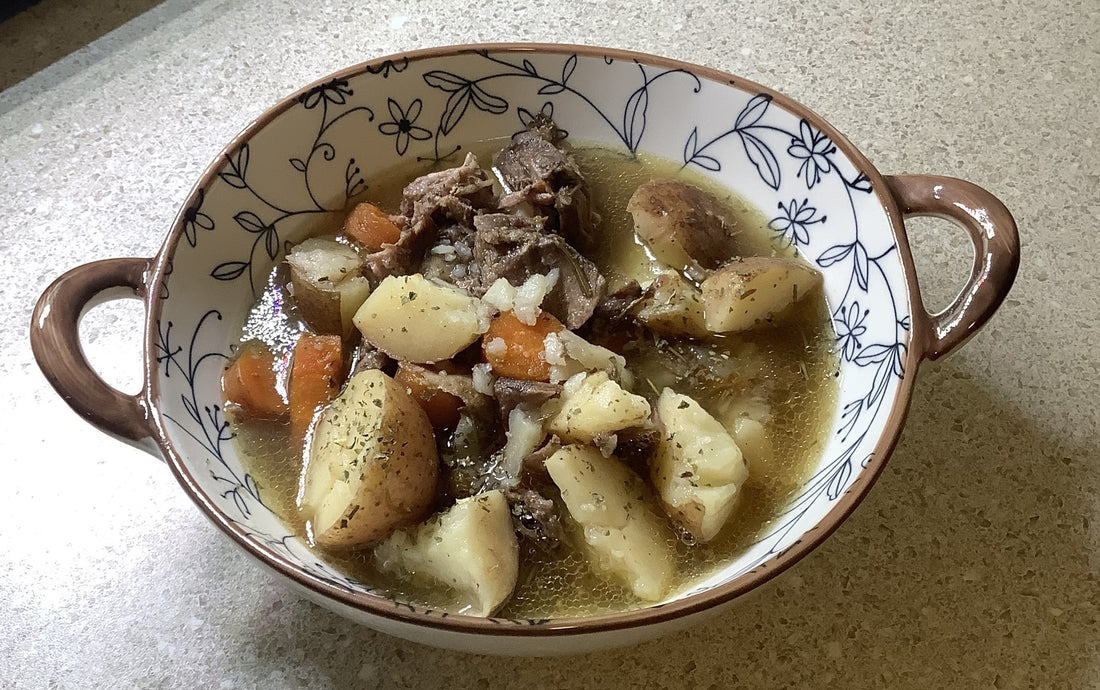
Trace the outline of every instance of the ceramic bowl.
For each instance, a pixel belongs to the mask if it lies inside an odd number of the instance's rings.
[[[315,602],[374,628],[419,642],[480,652],[535,654],[570,652],[634,642],[662,634],[714,613],[797,562],[831,533],[866,494],[898,439],[918,364],[955,349],[990,317],[1009,290],[1018,265],[1018,238],[1006,207],[984,190],[957,179],[928,176],[884,176],[834,128],[803,106],[758,84],[713,69],[624,51],[560,45],[483,45],[424,50],[364,63],[319,81],[276,105],[244,130],[212,163],[191,191],[156,257],[103,260],[72,269],[45,291],[34,315],[31,344],[50,382],[76,411],[104,431],[164,459],[198,507],[241,548]],[[552,115],[573,141],[596,142],[626,153],[647,152],[677,161],[730,187],[765,213],[778,240],[793,245],[822,272],[842,365],[838,408],[816,471],[786,507],[773,529],[715,575],[659,604],[618,614],[576,619],[514,620],[447,615],[385,598],[327,566],[271,514],[255,481],[241,468],[220,403],[219,375],[240,326],[272,265],[320,219],[340,210],[374,172],[413,158],[459,162],[465,144],[516,132],[537,112]],[[145,301],[144,388],[133,397],[114,390],[95,375],[82,354],[76,330],[80,316],[95,303],[124,294]],[[903,221],[909,215],[937,215],[967,231],[975,247],[974,269],[964,290],[944,312],[930,315],[923,306]]]

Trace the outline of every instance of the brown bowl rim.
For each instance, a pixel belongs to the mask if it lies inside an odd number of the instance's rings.
[[[522,621],[424,612],[375,595],[350,593],[317,578],[282,557],[261,547],[217,508],[200,487],[169,440],[162,415],[155,402],[160,388],[155,366],[156,324],[161,315],[163,302],[155,288],[148,289],[144,371],[145,401],[157,433],[156,442],[181,486],[214,524],[263,564],[309,590],[361,612],[402,623],[456,633],[497,636],[550,637],[622,630],[672,621],[724,605],[778,576],[811,552],[839,527],[866,495],[879,476],[898,441],[909,406],[913,381],[924,351],[918,345],[926,340],[919,332],[928,327],[914,298],[919,295],[912,256],[901,222],[901,213],[884,177],[846,137],[815,112],[783,94],[727,72],[679,60],[629,50],[580,45],[537,43],[481,43],[444,46],[401,52],[366,61],[322,77],[285,98],[254,119],[231,140],[212,161],[189,192],[156,258],[149,286],[159,285],[181,236],[185,209],[199,189],[207,187],[221,168],[225,156],[299,101],[298,96],[333,79],[347,79],[381,67],[388,61],[415,61],[481,51],[515,53],[575,54],[587,57],[607,57],[672,69],[684,69],[702,78],[771,96],[776,105],[801,116],[826,136],[869,177],[873,192],[886,213],[904,269],[907,305],[913,316],[904,369],[882,433],[858,477],[823,518],[786,549],[751,570],[722,585],[663,604],[628,611],[589,617],[555,618],[529,625]]]

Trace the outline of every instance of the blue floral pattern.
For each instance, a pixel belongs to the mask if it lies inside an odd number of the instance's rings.
[[[904,279],[889,226],[868,179],[824,132],[797,115],[777,106],[771,94],[740,91],[735,85],[704,80],[687,69],[565,54],[471,51],[458,59],[388,60],[347,78],[332,79],[303,93],[262,130],[227,154],[215,180],[194,194],[181,218],[183,238],[172,257],[177,270],[159,285],[165,306],[158,324],[157,362],[162,388],[161,408],[188,465],[206,462],[204,488],[236,530],[318,580],[345,591],[373,591],[323,565],[265,508],[258,485],[239,465],[219,402],[218,373],[230,349],[232,325],[241,322],[271,266],[316,216],[334,213],[365,189],[364,170],[379,170],[408,157],[439,162],[459,152],[464,141],[478,141],[528,124],[537,113],[551,115],[577,139],[598,141],[631,156],[644,150],[675,158],[734,187],[763,207],[778,210],[768,225],[780,241],[799,250],[823,272],[842,365],[842,398],[833,437],[823,462],[769,529],[722,580],[761,567],[796,544],[834,502],[851,489],[868,460],[905,368],[910,325]],[[288,135],[263,138],[285,119]],[[190,333],[180,341],[177,324],[189,324]],[[389,114],[376,124],[375,113]]]

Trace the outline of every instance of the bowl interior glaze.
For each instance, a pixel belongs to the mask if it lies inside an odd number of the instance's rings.
[[[842,364],[838,409],[817,469],[766,536],[716,575],[648,611],[686,611],[729,599],[794,561],[830,532],[872,481],[893,438],[882,439],[906,386],[912,305],[903,249],[891,225],[883,179],[847,141],[816,116],[776,93],[720,73],[657,58],[597,49],[503,46],[480,50],[429,51],[355,67],[287,99],[246,129],[202,178],[186,202],[160,258],[148,336],[152,396],[159,411],[158,424],[171,443],[170,462],[181,481],[213,520],[261,560],[314,592],[381,616],[467,631],[491,628],[492,621],[429,612],[381,597],[324,564],[265,507],[263,494],[239,463],[220,404],[219,381],[224,359],[271,267],[309,228],[336,216],[373,173],[413,158],[461,160],[465,144],[519,132],[534,113],[550,113],[573,141],[598,142],[628,155],[643,150],[700,170],[749,200],[771,219],[770,228],[822,271]],[[602,625],[646,623],[647,610],[600,617]],[[581,620],[525,621],[543,629],[575,629]]]

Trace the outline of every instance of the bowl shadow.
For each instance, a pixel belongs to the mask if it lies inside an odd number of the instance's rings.
[[[737,687],[1082,687],[1097,669],[1100,576],[1089,555],[1088,497],[1082,489],[1088,464],[1100,454],[1096,440],[1076,445],[1040,423],[1043,416],[1015,408],[1006,396],[972,377],[966,366],[950,360],[921,370],[909,419],[896,452],[864,503],[837,532],[805,560],[731,610],[677,635],[637,646],[567,658],[518,658],[477,656],[416,645],[363,628],[274,586],[265,588],[254,610],[253,635],[240,638],[243,649],[226,650],[278,669],[297,659],[296,674],[325,679],[325,687],[430,687],[444,681],[449,687]]]

